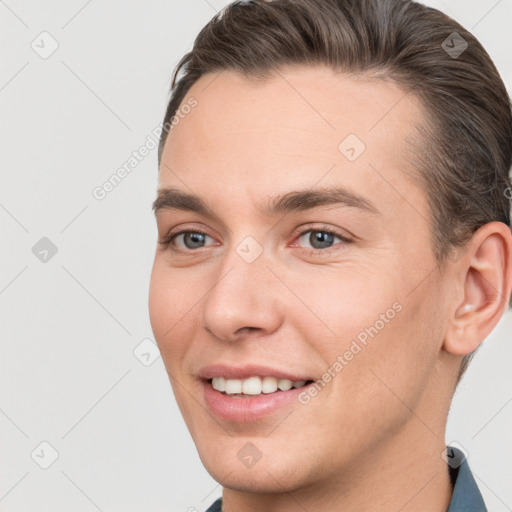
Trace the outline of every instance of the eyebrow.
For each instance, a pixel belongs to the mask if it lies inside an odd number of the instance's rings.
[[[323,206],[339,206],[354,207],[373,214],[380,214],[375,205],[365,198],[343,187],[327,187],[312,190],[308,189],[293,191],[271,198],[261,211],[266,215],[271,217],[283,213],[300,212]],[[212,218],[217,218],[215,212],[199,197],[174,188],[163,188],[158,191],[157,197],[153,203],[153,210],[156,215],[161,210],[177,209],[177,210],[194,212]]]

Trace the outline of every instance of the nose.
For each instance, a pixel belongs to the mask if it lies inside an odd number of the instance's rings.
[[[255,261],[247,262],[233,249],[220,266],[213,285],[203,304],[203,314],[204,328],[218,339],[226,341],[235,341],[248,337],[258,337],[270,335],[279,328],[282,322],[282,303],[279,296],[283,293],[279,289],[280,282],[267,267],[272,265],[263,252]]]

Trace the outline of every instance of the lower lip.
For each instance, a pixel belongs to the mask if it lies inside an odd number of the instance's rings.
[[[305,390],[307,386],[299,388],[293,388],[287,391],[279,391],[268,394],[264,394],[246,397],[231,397],[213,389],[209,381],[203,380],[204,394],[204,398],[207,405],[214,415],[225,420],[246,423],[260,419],[285,406],[297,400],[299,394]]]

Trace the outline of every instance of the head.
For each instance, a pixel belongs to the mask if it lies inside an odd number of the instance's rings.
[[[150,312],[153,329],[179,405],[206,468],[218,480],[229,474],[228,485],[241,490],[292,489],[330,473],[370,462],[377,452],[385,453],[402,434],[420,438],[422,429],[413,418],[426,417],[432,430],[442,437],[451,396],[474,351],[496,325],[507,305],[512,285],[509,172],[512,162],[512,123],[509,97],[493,63],[478,41],[455,21],[436,10],[408,0],[277,0],[232,3],[215,16],[199,34],[192,49],[177,65],[159,147],[159,195],[155,203],[160,243],[155,257],[150,294]],[[294,403],[261,418],[238,422],[213,415],[204,399],[205,367],[216,365],[268,365],[317,382],[316,392],[302,391]],[[238,454],[241,448],[261,454],[275,477],[271,482],[262,465],[253,467],[249,484]]]

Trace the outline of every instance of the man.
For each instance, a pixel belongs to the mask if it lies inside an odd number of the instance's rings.
[[[408,0],[276,0],[232,3],[210,21],[176,69],[159,150],[159,192],[154,204],[159,235],[150,288],[150,320],[179,406],[206,469],[223,487],[223,496],[208,511],[409,511],[486,511],[483,500],[461,452],[445,445],[444,433],[451,397],[471,355],[491,332],[506,309],[512,286],[512,239],[507,194],[512,156],[512,121],[508,94],[489,56],[473,36],[444,14]]]

